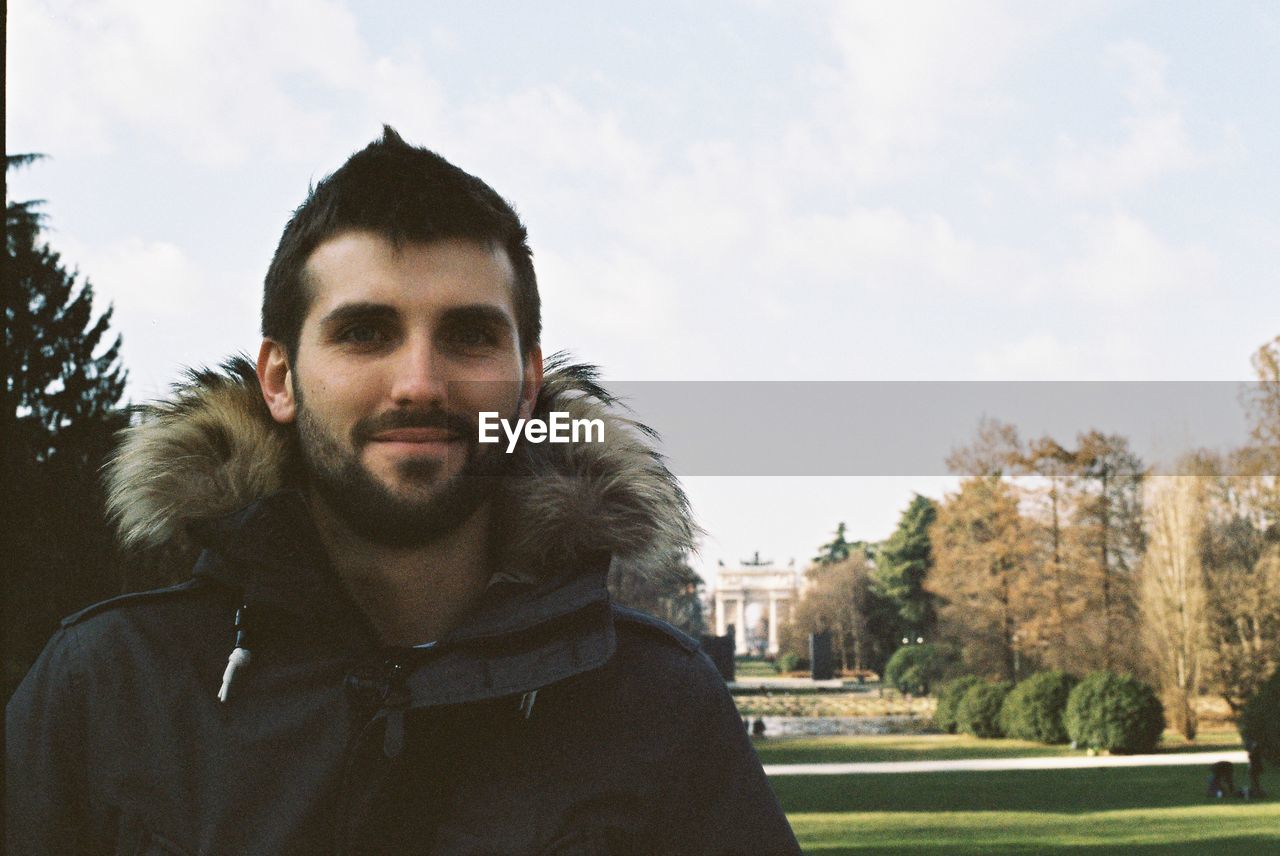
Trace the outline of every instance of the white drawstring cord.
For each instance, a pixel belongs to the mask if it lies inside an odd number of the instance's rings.
[[[223,676],[221,687],[218,693],[219,702],[225,703],[228,699],[231,685],[237,670],[248,666],[251,660],[251,652],[247,649],[240,647],[236,647],[229,656],[228,663]]]
[[[524,719],[529,719],[531,715],[536,698],[538,690],[533,690],[523,694],[519,706],[519,710],[523,715]]]
[[[251,661],[251,652],[247,646],[246,640],[245,617],[247,606],[243,606],[236,610],[235,618],[236,636],[235,646],[228,659],[228,663],[224,673],[222,683],[217,697],[221,703],[226,703],[229,697],[231,685],[238,670],[248,667]]]

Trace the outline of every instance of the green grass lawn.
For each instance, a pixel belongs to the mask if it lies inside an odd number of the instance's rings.
[[[965,735],[928,735],[838,736],[773,738],[757,741],[755,747],[762,764],[872,762],[1018,757],[1037,757],[1075,754],[1070,748],[1015,740],[981,740]]]
[[[960,772],[839,776],[781,776],[770,779],[806,852],[878,854],[1126,853],[1149,854],[1280,854],[1280,801],[1213,800],[1203,797],[1208,768],[1199,764],[1191,766],[983,772]],[[1031,757],[1084,754],[1077,749],[1011,740],[982,740],[965,735],[906,735],[773,738],[756,742],[756,751],[765,764]],[[1158,752],[1170,753],[1240,749],[1240,739],[1234,728],[1205,731],[1190,745],[1174,732],[1166,732]],[[1269,792],[1280,796],[1280,773],[1271,770],[1262,781]],[[1237,765],[1237,785],[1245,784],[1244,764]]]
[[[771,781],[806,853],[908,854],[1103,853],[1176,854],[1280,854],[1280,801],[1211,800],[1203,796],[1207,771],[1199,766],[1112,768],[1072,770],[773,777]],[[1280,776],[1273,772],[1264,776],[1264,785],[1272,794],[1280,792]]]
[[[753,677],[779,677],[771,662],[760,660],[748,660],[740,659],[735,661],[735,675],[738,679]]]
[[[917,735],[837,736],[767,738],[754,744],[762,763],[771,764],[970,759],[977,758],[1039,757],[1084,754],[1065,746],[1052,746],[1020,740],[983,740],[966,735],[923,734]],[[1173,732],[1165,733],[1160,752],[1187,752],[1238,749],[1241,745],[1238,733],[1233,730],[1202,733],[1194,744],[1189,744]]]
[[[881,693],[865,690],[834,692],[739,692],[734,694],[734,700],[742,716],[866,716],[911,715],[923,722],[931,721],[935,706],[934,699],[927,697],[906,698],[892,689]],[[750,681],[748,677],[739,674],[739,680]]]

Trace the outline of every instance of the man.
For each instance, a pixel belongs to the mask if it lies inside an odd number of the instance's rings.
[[[390,128],[312,191],[286,228],[264,283],[263,343],[255,366],[237,359],[220,372],[199,372],[128,432],[107,477],[122,540],[129,548],[200,549],[191,579],[170,588],[117,598],[67,618],[9,705],[7,724],[8,843],[11,853],[425,853],[794,852],[798,850],[721,679],[690,639],[655,619],[609,604],[606,574],[653,570],[690,547],[694,533],[683,494],[637,424],[619,416],[589,370],[541,359],[538,291],[524,228],[510,206],[488,186],[424,149],[409,147]],[[605,437],[574,443],[479,444],[479,415],[545,420],[554,411],[602,421]]]

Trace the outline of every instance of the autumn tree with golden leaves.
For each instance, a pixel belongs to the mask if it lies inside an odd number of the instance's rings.
[[[1022,657],[1025,641],[1023,634],[1038,605],[1037,589],[1040,580],[1031,530],[1020,511],[1017,492],[1007,481],[996,475],[970,477],[962,482],[959,491],[944,498],[932,530],[934,566],[928,586],[939,602],[939,623],[943,636],[959,644],[966,666],[976,672],[1014,680],[1023,676]]]

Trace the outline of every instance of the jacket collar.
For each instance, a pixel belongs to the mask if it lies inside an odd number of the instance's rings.
[[[287,613],[300,618],[324,618],[348,608],[350,601],[320,542],[312,517],[300,492],[286,488],[255,502],[242,510],[196,527],[202,548],[192,576],[241,591],[245,605]],[[608,555],[587,556],[585,567],[563,570],[559,575],[519,578],[509,573],[497,575],[466,620],[449,638],[456,641],[485,639],[520,632],[607,599],[606,580],[610,562]]]
[[[330,619],[354,609],[320,544],[314,524],[301,495],[293,490],[281,490],[229,515],[191,525],[191,534],[202,548],[192,573],[197,580],[216,583],[239,592],[240,602],[256,611],[279,612],[306,619]]]
[[[623,574],[647,576],[661,571],[692,548],[697,533],[682,489],[654,447],[655,433],[626,414],[624,406],[599,384],[593,367],[570,364],[562,354],[547,359],[544,384],[533,414],[544,419],[552,412],[567,412],[572,419],[600,419],[604,425],[604,442],[557,444],[520,444],[512,455],[511,468],[496,503],[496,530],[504,533],[498,552],[498,569],[514,576],[553,582],[569,569],[576,572],[597,566],[606,555]],[[124,431],[115,458],[107,465],[108,506],[126,548],[181,548],[195,558],[196,539],[191,537],[230,518],[245,527],[272,525],[237,513],[279,493],[298,469],[291,430],[274,422],[265,405],[252,363],[238,356],[218,370],[193,371],[168,399],[141,408],[138,422]],[[267,500],[265,508],[296,514]],[[285,568],[297,558],[277,555]]]
[[[236,590],[238,599],[257,620],[280,612],[306,622],[320,622],[336,641],[353,633],[359,648],[376,652],[376,660],[396,655],[431,667],[411,670],[407,680],[408,708],[464,703],[531,691],[598,667],[611,658],[615,645],[606,580],[610,561],[606,555],[592,556],[585,566],[557,575],[522,581],[501,580],[490,586],[462,623],[427,652],[402,651],[398,654],[380,645],[370,623],[347,594],[322,549],[304,500],[295,490],[284,490],[270,495],[237,512],[197,526],[197,534],[204,547],[193,572],[195,579]]]

